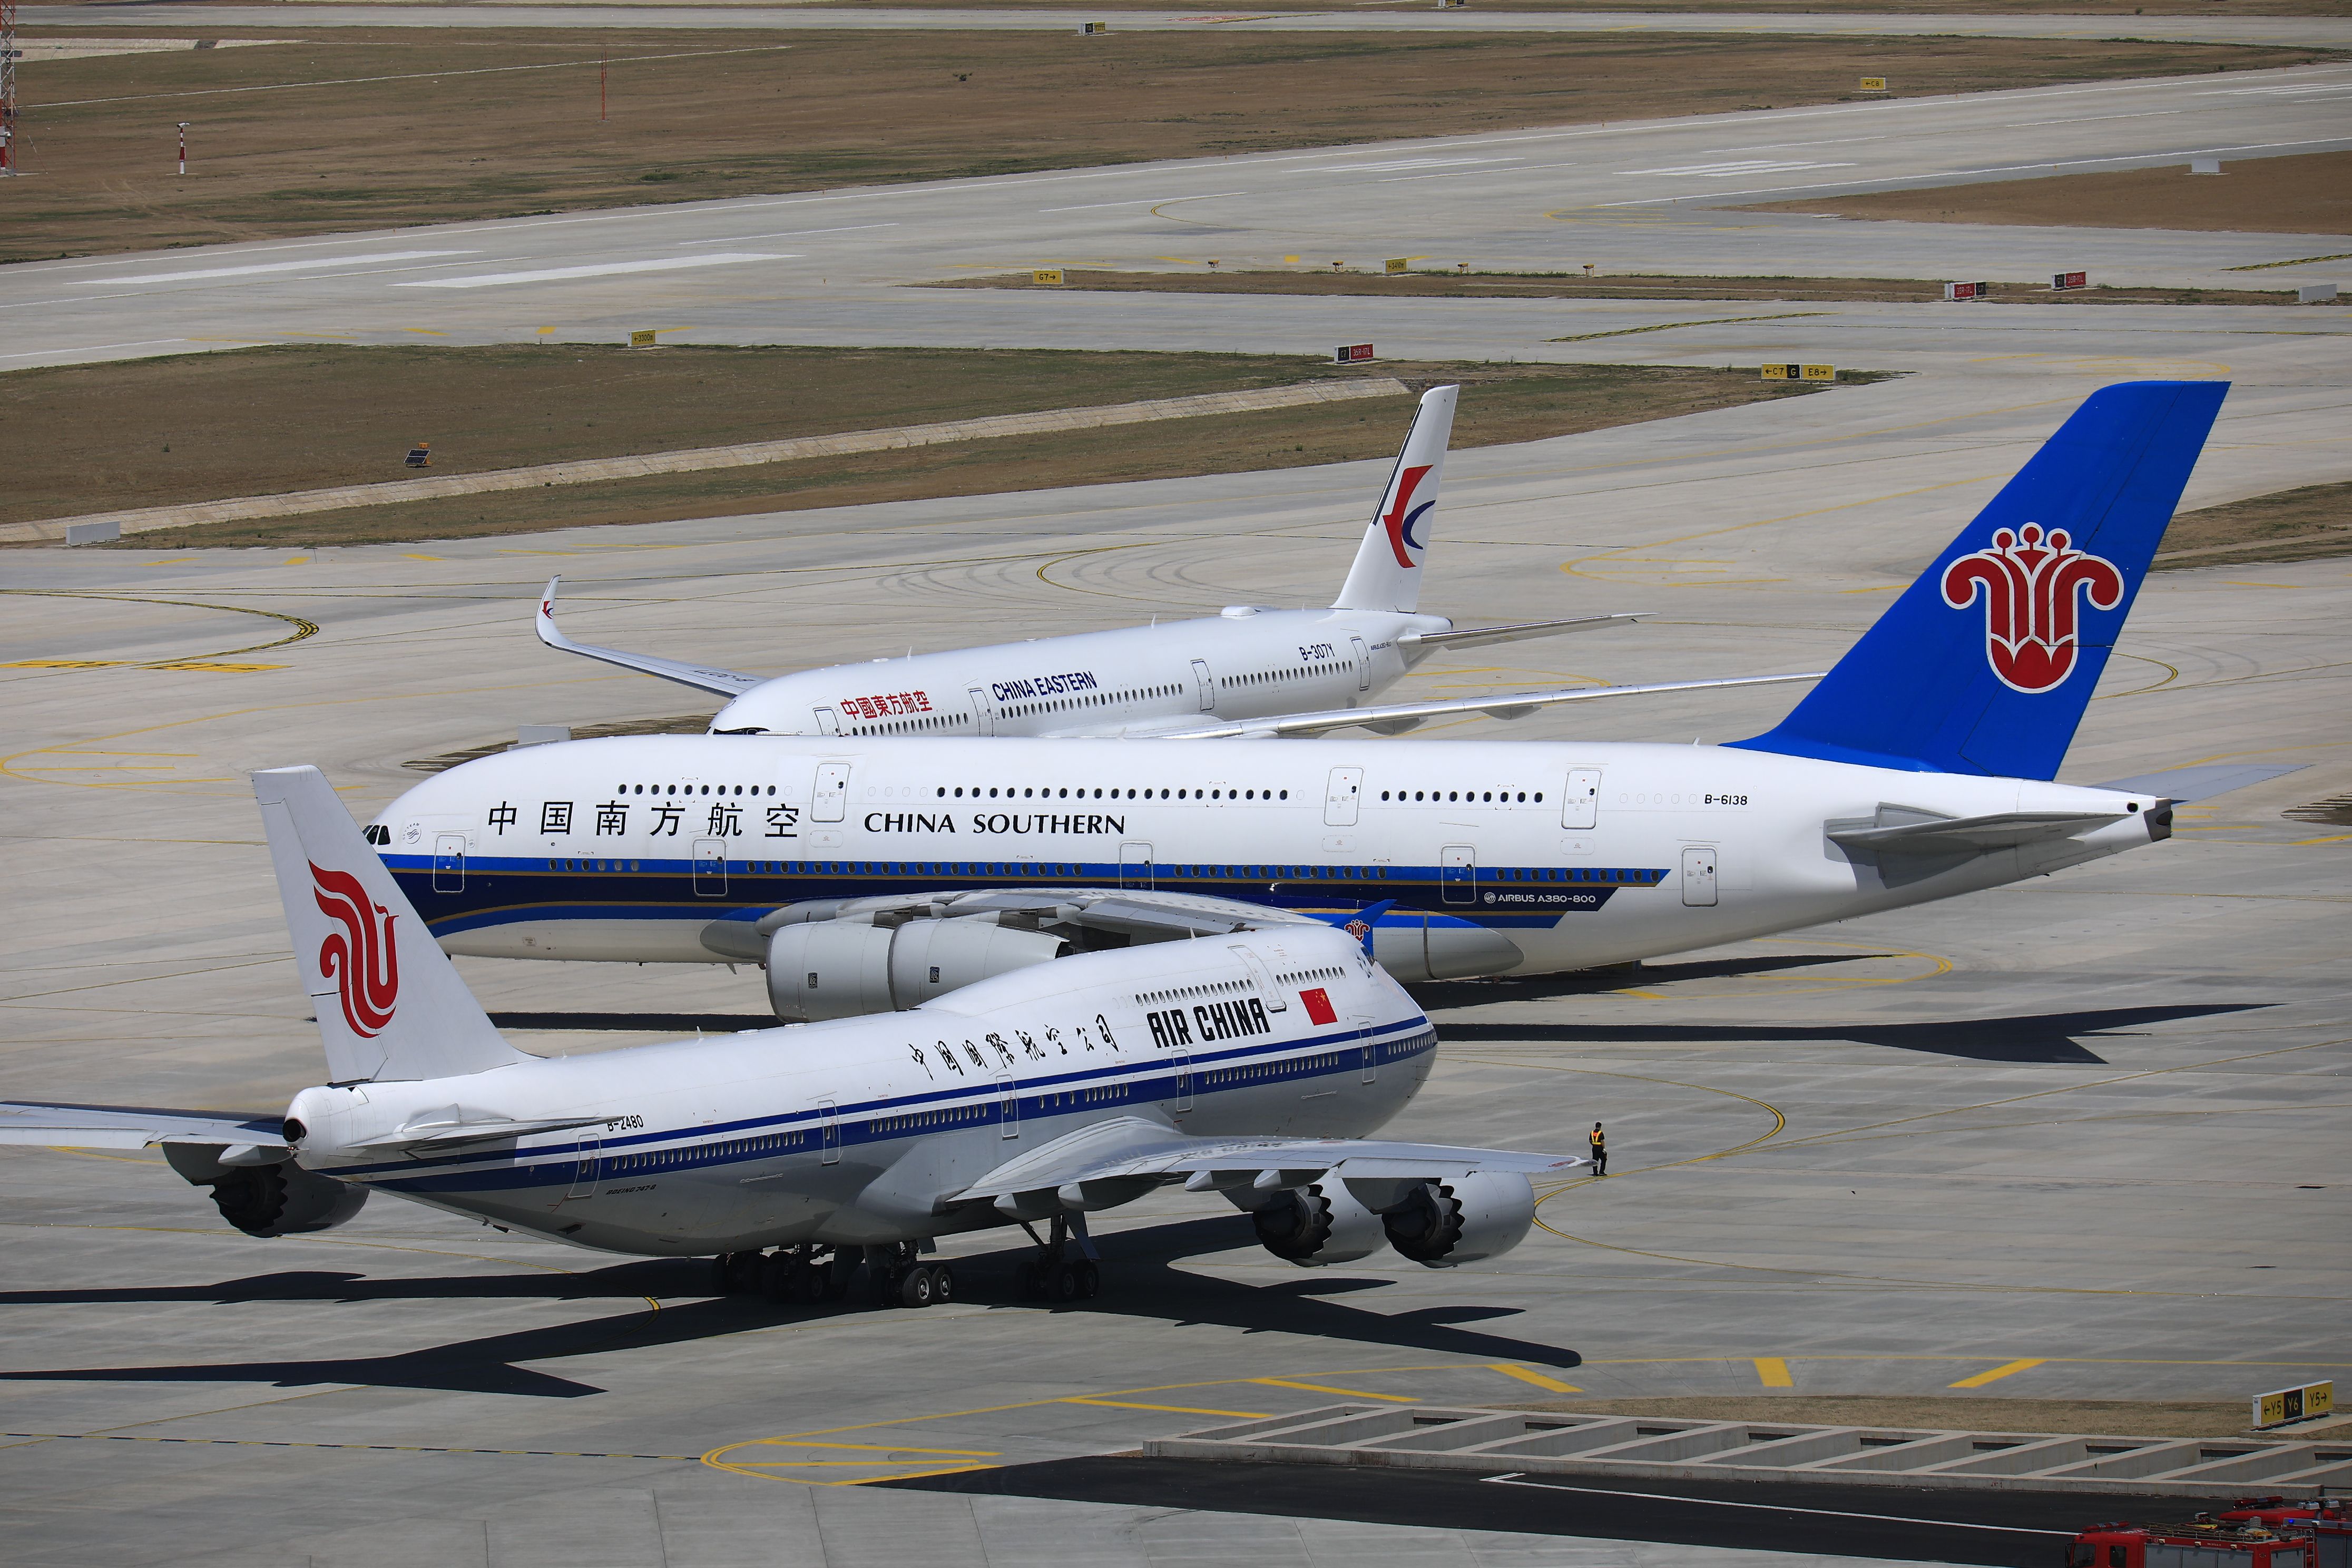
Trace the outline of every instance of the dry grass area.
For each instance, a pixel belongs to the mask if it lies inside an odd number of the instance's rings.
[[[1940,300],[1941,280],[1782,277],[1455,273],[1420,271],[1396,275],[1356,271],[1220,270],[1213,272],[1139,272],[1066,268],[1063,285],[1037,285],[1027,272],[961,279],[931,285],[943,288],[1070,289],[1109,291],[1374,296],[1417,298],[1762,300],[1809,302],[1924,302]],[[2195,289],[2105,287],[2053,293],[2046,283],[1994,283],[1986,300],[2001,303],[2294,304],[2293,289]]]
[[[2184,163],[2160,168],[1927,188],[1755,205],[1748,210],[1831,214],[1850,218],[1922,222],[2339,235],[2352,235],[2352,151],[2241,160],[2223,157],[2221,175],[2191,175]]]
[[[0,188],[0,261],[876,183],[915,181],[1523,127],[1836,101],[1853,96],[1858,75],[1887,74],[1907,96],[2307,63],[2317,50],[2084,40],[1595,36],[883,33],[335,28],[280,47],[148,53],[45,63],[24,71],[22,148],[30,177]],[[173,174],[171,122],[194,121],[189,175]],[[610,51],[610,119],[597,120],[599,60]],[[205,36],[287,37],[284,29],[206,29]]]
[[[679,349],[649,353],[575,346],[383,349],[299,346],[28,371],[0,378],[0,415],[20,455],[0,521],[402,478],[400,460],[410,440],[432,440],[436,468],[461,471],[1297,382],[1326,374],[1395,376],[1414,388],[1451,381],[1466,386],[1454,433],[1457,447],[1514,443],[1822,390],[1718,370],[1593,365],[1465,365],[1388,362],[1353,371],[1289,357],[957,350]],[[125,548],[361,543],[483,535],[1305,466],[1392,454],[1412,415],[1410,395],[990,440],[141,532]]]
[[[2155,557],[2154,569],[2161,570],[2258,562],[2280,562],[2352,554],[2352,483],[2335,483],[2280,491],[2177,515],[2167,532],[2163,551]]]
[[[1651,1399],[1583,1399],[1507,1405],[1501,1408],[1554,1413],[1651,1415],[1683,1419],[2000,1431],[2047,1434],[2231,1438],[2244,1434],[2250,1411],[2244,1402],[2215,1403],[2021,1399],[1995,1397],[1830,1395],[1752,1395],[1728,1397],[1690,1396]]]

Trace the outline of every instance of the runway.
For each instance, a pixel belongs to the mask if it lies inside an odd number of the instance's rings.
[[[1349,9],[1345,11],[1192,13],[1118,10],[1104,16],[1118,30],[1180,31],[1207,28],[1248,32],[1434,32],[1450,34],[1627,32],[1771,34],[1840,37],[1990,37],[2104,39],[2122,37],[2159,41],[2352,47],[2352,20],[2320,16],[1989,16],[1825,13],[1767,14]],[[654,27],[685,29],[1074,31],[1087,16],[1080,10],[649,5],[142,5],[135,2],[104,8],[28,5],[20,14],[26,26],[539,27]]]
[[[2340,359],[2336,310],[1947,306],[1706,307],[1703,302],[1522,302],[1025,293],[912,289],[908,284],[1055,264],[1139,268],[1316,264],[1339,258],[1360,270],[1400,253],[1420,266],[1544,270],[2032,279],[2067,268],[2116,283],[2270,289],[2352,278],[2341,237],[1883,224],[1722,210],[1727,201],[1851,190],[2352,147],[2343,118],[2352,64],[2294,69],[1699,117],[557,216],[16,266],[0,272],[5,368],[275,342],[615,342],[633,327],[661,327],[668,341],[1105,348],[1266,348],[1326,355],[1336,342],[1373,340],[1384,354],[1719,363],[1803,356],[1888,370],[1987,362],[1990,356],[2242,361],[2310,348]]]
[[[2281,807],[2352,788],[2346,563],[2163,574],[2151,582],[2063,776],[2092,781],[2217,758],[2305,763],[2305,771],[2185,812],[2174,841],[2044,881],[1918,911],[1656,963],[1639,973],[1430,990],[1444,1061],[1399,1135],[1542,1149],[1605,1117],[1622,1173],[1559,1191],[1535,1239],[1491,1269],[1297,1271],[1252,1248],[1237,1217],[1166,1196],[1103,1216],[1111,1289],[1095,1311],[1014,1306],[993,1237],[957,1242],[967,1300],[927,1313],[776,1311],[707,1298],[694,1268],[606,1261],[388,1204],[323,1237],[260,1243],[223,1231],[204,1198],[148,1160],[8,1151],[0,1160],[10,1250],[7,1432],[0,1472],[16,1561],[643,1563],[1065,1553],[1108,1562],[1363,1559],[1733,1564],[1738,1553],[1390,1524],[1271,1521],[1142,1505],[830,1489],[830,1483],[1096,1455],[1215,1419],[1365,1397],[1484,1403],[1766,1390],[2211,1400],[2348,1369],[2342,1233],[2343,831],[2281,818]],[[1337,580],[1381,466],[1376,465],[294,557],[258,552],[15,553],[5,658],[5,687],[12,744],[0,775],[15,849],[2,1080],[16,1097],[270,1107],[317,1071],[242,771],[315,760],[362,813],[403,787],[404,760],[497,739],[520,724],[681,712],[681,693],[537,648],[524,623],[536,586],[560,566],[578,636],[752,668],[883,655],[972,629],[1108,625],[1232,601],[1312,602]],[[1454,458],[1433,564],[1435,607],[1495,619],[1637,607],[1659,616],[1637,630],[1446,660],[1415,689],[1455,692],[1581,676],[1633,680],[1819,667],[2061,416],[2077,383],[1920,378]],[[585,1049],[757,1018],[757,976],[466,963],[468,980],[535,1051]],[[2251,386],[2232,400],[2190,500],[2252,485],[2342,438],[2340,393]],[[1765,728],[1786,697],[1748,692],[1557,714],[1494,733],[1713,741]]]

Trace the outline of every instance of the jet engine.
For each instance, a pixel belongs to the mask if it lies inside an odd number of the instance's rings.
[[[908,921],[892,925],[853,920],[823,920],[780,926],[768,939],[765,956],[767,990],[776,1016],[787,1021],[810,1022],[908,1009],[961,986],[1064,956],[1071,951],[1070,942],[1048,933],[1003,925],[985,918]]]
[[[1282,1190],[1251,1213],[1258,1240],[1274,1255],[1306,1268],[1358,1261],[1378,1250],[1384,1239],[1381,1217],[1363,1206],[1338,1182]]]
[[[1387,1240],[1403,1257],[1431,1268],[1449,1268],[1489,1258],[1509,1251],[1525,1238],[1534,1219],[1534,1196],[1528,1176],[1516,1173],[1473,1172],[1465,1175],[1419,1183],[1402,1203],[1381,1215]]]
[[[366,1188],[314,1173],[288,1159],[261,1163],[226,1163],[221,1156],[239,1152],[204,1145],[168,1143],[163,1147],[169,1164],[193,1184],[209,1187],[222,1216],[245,1234],[264,1237],[322,1231],[345,1223],[359,1212],[368,1196]]]

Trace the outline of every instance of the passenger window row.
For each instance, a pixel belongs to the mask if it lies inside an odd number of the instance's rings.
[[[1244,993],[1251,988],[1247,982],[1236,980],[1175,988],[1136,995],[1136,1002],[1147,1007],[1156,1007],[1167,1003],[1197,997],[1230,995]]]
[[[624,795],[776,795],[779,787],[772,784],[763,786],[691,784],[648,785],[640,784],[616,785],[614,793],[616,796]]]
[[[868,1122],[869,1131],[887,1132],[968,1121],[985,1115],[990,1108],[985,1105],[969,1105],[874,1119]]]
[[[1276,800],[1276,791],[1216,789],[1160,789],[1156,796],[1149,788],[1140,791],[1140,798]],[[1068,788],[1038,787],[991,786],[986,791],[986,798],[1089,799],[1087,788],[1081,786],[1074,792]],[[1101,788],[1092,789],[1091,799],[1139,799],[1138,789],[1112,787],[1108,794]],[[966,787],[936,786],[936,798],[965,798]],[[969,786],[970,798],[982,798],[980,786]],[[1278,799],[1287,800],[1289,791],[1279,791]]]
[[[608,1175],[640,1170],[663,1168],[694,1163],[706,1158],[723,1158],[803,1145],[809,1137],[805,1132],[784,1132],[752,1138],[687,1146],[607,1158],[603,1164]]]
[[[1411,801],[1445,802],[1512,804],[1515,796],[1508,791],[1456,791],[1440,792],[1433,790],[1412,792]],[[1382,790],[1380,798],[1386,803],[1393,797],[1399,804],[1406,801],[1406,792]],[[1527,791],[1519,791],[1516,797],[1517,803],[1528,803],[1531,797]],[[1541,804],[1546,797],[1539,790],[1532,795],[1533,803]]]

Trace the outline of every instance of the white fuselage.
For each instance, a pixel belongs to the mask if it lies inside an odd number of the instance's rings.
[[[1349,1137],[1373,1131],[1413,1097],[1433,1062],[1434,1035],[1412,1001],[1340,933],[1307,928],[1101,954],[982,982],[910,1012],[520,1063],[464,1077],[305,1089],[289,1107],[303,1167],[413,1200],[588,1247],[649,1256],[698,1256],[801,1243],[878,1245],[1012,1223],[988,1198],[950,1200],[1006,1163],[1090,1124],[1128,1117],[1189,1136]],[[594,1119],[586,1126],[429,1155],[364,1148],[449,1107],[520,1121]]]
[[[724,962],[701,938],[710,923],[810,900],[996,888],[1146,887],[1327,913],[1394,901],[1380,922],[1379,957],[1408,976],[1420,971],[1400,943],[1445,941],[1485,942],[1490,957],[1456,973],[1545,973],[1654,956],[1952,896],[2097,858],[2161,837],[2151,797],[2024,780],[1889,770],[1728,747],[1618,743],[1333,740],[1250,742],[679,736],[591,741],[526,748],[463,764],[415,787],[375,819],[383,856],[447,952],[490,956],[646,962]],[[2021,812],[2114,815],[2106,826],[1962,858],[1882,867],[1828,837],[1838,824],[1866,823],[1885,807],[1955,818]]]
[[[730,701],[711,721],[711,731],[833,736],[1041,736],[1078,732],[1114,736],[1126,729],[1210,718],[1232,720],[1355,707],[1376,697],[1409,670],[1416,658],[1400,636],[1451,629],[1444,617],[1394,612],[1338,609],[1285,610],[1234,606],[1218,616],[829,667],[777,678]]]

